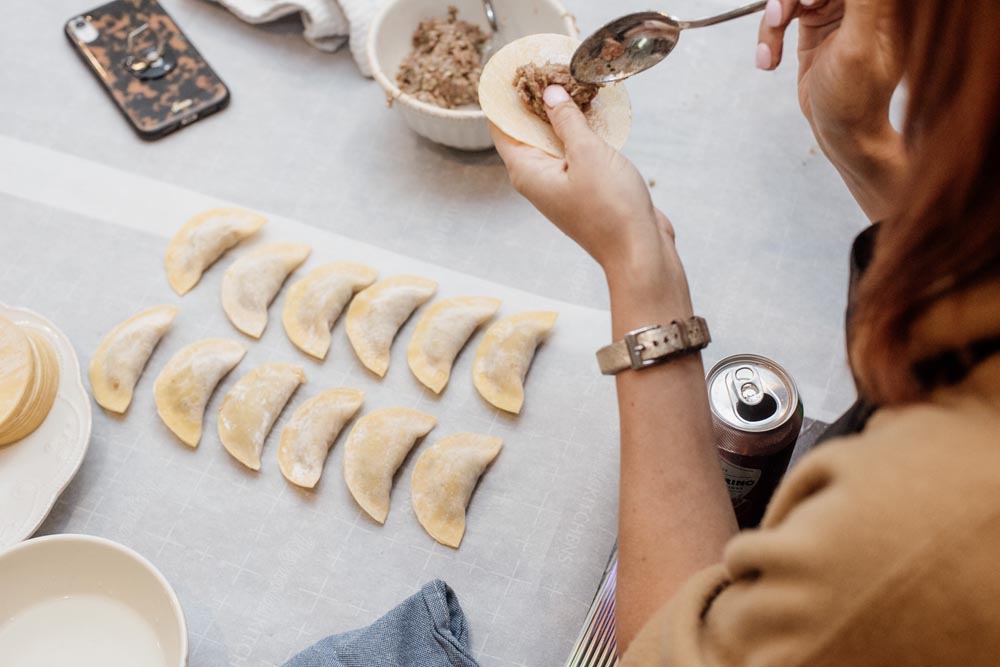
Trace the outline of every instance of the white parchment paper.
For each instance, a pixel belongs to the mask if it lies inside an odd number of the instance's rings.
[[[167,285],[162,262],[168,236],[192,214],[225,202],[60,153],[9,140],[0,140],[0,230],[0,294],[9,302],[26,305],[52,318],[72,339],[84,365],[102,337],[115,324],[143,308],[169,302],[182,308],[175,324],[152,357],[127,415],[121,419],[95,408],[93,442],[84,466],[40,532],[88,532],[124,542],[152,560],[176,587],[190,623],[193,665],[275,665],[322,636],[367,624],[436,576],[453,585],[471,621],[475,650],[484,665],[555,665],[563,662],[584,617],[615,536],[617,443],[612,381],[598,375],[592,351],[609,337],[608,313],[550,300],[415,260],[274,216],[254,242],[282,240],[311,243],[314,253],[296,275],[329,261],[350,260],[375,265],[383,276],[406,272],[438,279],[440,297],[471,294],[501,297],[503,315],[526,309],[554,309],[561,314],[554,333],[538,354],[527,381],[527,404],[520,418],[498,412],[481,400],[470,383],[473,342],[459,359],[447,390],[438,398],[417,383],[406,365],[404,348],[414,321],[399,334],[388,376],[379,381],[356,361],[339,321],[327,361],[318,364],[296,350],[284,335],[279,318],[283,295],[272,305],[269,327],[259,343],[243,336],[228,323],[219,304],[220,276],[245,247],[225,256],[186,297],[177,297]],[[401,469],[386,526],[378,526],[357,508],[342,479],[342,437],[329,457],[324,478],[314,491],[299,490],[282,478],[275,459],[279,432],[295,404],[333,385],[365,389],[365,410],[406,405],[434,413],[439,423],[422,447],[447,434],[469,430],[500,435],[506,446],[471,500],[466,538],[458,551],[438,545],[419,526],[408,501],[414,456]],[[177,441],[156,416],[151,387],[157,373],[179,347],[208,336],[224,336],[246,342],[249,355],[221,385],[208,406],[201,447],[192,451]],[[260,363],[277,360],[301,363],[308,377],[266,442],[261,473],[252,473],[230,458],[219,443],[214,420],[222,396],[241,375]]]

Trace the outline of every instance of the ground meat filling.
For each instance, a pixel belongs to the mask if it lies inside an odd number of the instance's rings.
[[[520,97],[533,113],[548,122],[543,95],[544,90],[550,85],[559,85],[565,88],[573,100],[582,111],[586,112],[601,88],[597,85],[580,83],[571,76],[568,65],[560,65],[552,63],[541,65],[529,64],[521,66],[516,70],[514,82]]]
[[[488,37],[480,27],[457,19],[458,9],[449,6],[447,19],[429,19],[420,22],[412,37],[413,51],[402,61],[395,79],[401,90],[414,96],[419,100],[448,109],[478,103],[478,85],[482,70],[482,51]]]

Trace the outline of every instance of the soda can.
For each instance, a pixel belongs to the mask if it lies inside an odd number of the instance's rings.
[[[758,526],[773,493],[787,468],[802,425],[803,407],[796,385],[786,370],[773,361],[759,355],[741,354],[723,359],[710,370],[707,379],[714,432],[724,475],[739,525],[743,528]]]

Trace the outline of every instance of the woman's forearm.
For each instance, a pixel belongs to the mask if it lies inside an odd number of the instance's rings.
[[[616,616],[619,651],[623,651],[645,623],[692,573],[720,560],[723,546],[737,529],[712,436],[704,370],[700,355],[691,355],[639,371],[627,370],[617,376],[621,439],[621,464],[618,572]],[[693,315],[683,272],[671,246],[664,266],[658,260],[608,273],[614,337],[618,341],[629,331],[649,324],[664,324]]]
[[[899,197],[907,171],[907,160],[904,139],[887,121],[876,130],[865,132],[857,132],[845,137],[823,137],[817,133],[818,138],[825,153],[837,169],[851,193],[870,220],[876,222],[891,218],[898,213]]]

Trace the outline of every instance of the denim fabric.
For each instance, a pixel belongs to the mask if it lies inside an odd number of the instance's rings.
[[[325,638],[297,655],[286,663],[285,667],[479,667],[470,652],[468,625],[455,593],[442,581],[434,580],[368,627]]]

